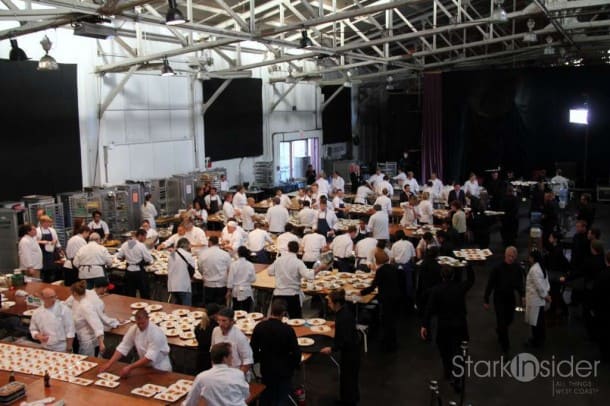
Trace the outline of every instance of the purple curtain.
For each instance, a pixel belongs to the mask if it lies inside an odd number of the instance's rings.
[[[439,178],[443,180],[443,145],[442,100],[442,72],[428,72],[424,74],[423,91],[424,89],[423,100],[422,137],[422,151],[421,168],[422,178],[425,183],[428,180],[432,172],[436,172]]]

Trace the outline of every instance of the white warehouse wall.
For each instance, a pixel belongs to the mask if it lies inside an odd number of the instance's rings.
[[[123,77],[125,73],[110,73],[100,77],[93,72],[96,66],[124,60],[128,55],[113,39],[101,40],[74,36],[71,29],[54,29],[18,37],[19,45],[33,61],[44,55],[39,42],[46,33],[54,44],[50,53],[60,63],[77,63],[77,75],[83,186],[123,183],[127,179],[135,180],[165,177],[202,168],[206,157],[204,143],[204,120],[201,116],[202,90],[199,82],[186,73],[189,56],[182,55],[169,60],[173,68],[180,73],[174,77],[161,77],[156,70],[135,72],[110,104],[100,120],[98,116],[99,107],[106,97]],[[285,83],[268,84],[270,74],[266,67],[254,70],[253,77],[263,78],[263,131],[264,147],[262,156],[212,162],[213,167],[223,167],[227,169],[230,184],[254,181],[253,165],[256,160],[274,160],[272,134],[283,132],[300,132],[321,129],[320,106],[322,98],[316,83],[298,83],[272,111],[271,106],[290,85]],[[145,54],[174,48],[179,45],[143,41],[140,50]],[[213,52],[214,64],[209,70],[228,68],[228,63]],[[261,61],[262,55],[242,53],[241,58],[243,64]],[[10,49],[9,41],[1,41],[0,54],[7,57]],[[124,38],[125,42],[135,48],[136,39]],[[223,51],[233,59],[236,53]],[[167,33],[164,28],[159,27],[157,31]]]

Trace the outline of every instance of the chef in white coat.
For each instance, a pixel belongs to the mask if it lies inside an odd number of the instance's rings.
[[[539,347],[544,344],[545,336],[545,317],[544,319],[545,308],[551,301],[549,280],[548,275],[542,264],[542,255],[539,250],[535,250],[530,253],[529,258],[530,268],[526,278],[525,297],[525,319],[527,324],[531,326],[532,332],[532,337],[528,340],[527,345],[534,347]]]
[[[156,223],[155,218],[158,214],[157,209],[151,201],[152,197],[150,194],[145,194],[145,201],[141,207],[141,216],[142,220],[148,220],[151,228],[156,229]]]
[[[30,323],[30,333],[34,339],[40,342],[43,348],[54,351],[65,352],[72,352],[72,347],[75,334],[75,328],[71,310],[60,301],[57,298],[56,292],[51,288],[44,288],[41,293],[43,305],[36,309],[33,314]]]
[[[136,312],[135,318],[136,320],[136,325],[132,326],[125,335],[110,360],[99,369],[101,373],[108,371],[120,358],[126,356],[134,346],[140,359],[122,368],[119,374],[123,378],[128,376],[133,369],[141,367],[150,367],[162,371],[172,371],[172,368],[169,356],[170,349],[165,335],[161,328],[150,322],[148,314],[145,309],[141,309]]]
[[[36,227],[32,224],[26,223],[19,228],[19,234],[21,237],[18,246],[19,268],[26,271],[28,275],[38,278],[40,277],[40,272],[43,266],[43,258],[41,250],[36,237],[37,233]]]
[[[79,354],[90,356],[98,356],[99,353],[105,353],[104,336],[104,326],[99,316],[96,311],[93,303],[88,299],[85,280],[73,284],[70,288],[73,298],[72,307],[72,311],[75,329],[79,344]]]
[[[108,281],[104,279],[96,281],[94,289],[86,290],[85,294],[88,301],[92,304],[95,311],[102,322],[104,327],[104,331],[109,331],[112,329],[117,328],[120,324],[119,320],[110,316],[105,313],[105,305],[103,301],[100,297],[105,296],[109,285]],[[64,302],[65,305],[71,308],[74,301],[74,297],[70,295]]]

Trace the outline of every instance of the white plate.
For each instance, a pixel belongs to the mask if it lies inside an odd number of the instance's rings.
[[[135,302],[130,305],[130,308],[135,309],[139,309],[146,308],[148,305],[148,303],[144,302]]]
[[[330,332],[331,330],[331,328],[329,326],[325,325],[321,325],[319,326],[312,326],[310,327],[311,331],[319,333],[323,333]]]
[[[191,347],[198,347],[199,344],[197,340],[195,339],[191,339],[190,340],[186,340],[182,343],[186,346]]]
[[[168,387],[152,384],[145,384],[140,388],[146,391],[153,391],[156,393],[162,392],[166,390],[167,388]]]
[[[190,312],[190,317],[191,317],[195,319],[201,319],[203,316],[204,311],[194,311]]]
[[[193,332],[187,331],[188,332],[184,332],[180,333],[180,338],[184,340],[190,340],[195,338],[195,334]]]
[[[247,317],[254,320],[259,320],[263,318],[265,316],[261,313],[255,312],[251,313],[249,313],[248,312]]]
[[[172,315],[173,314],[180,317],[188,315],[191,312],[187,309],[176,309],[172,311]]]
[[[100,379],[94,382],[95,385],[110,388],[115,388],[119,386],[120,384],[120,382],[119,381],[109,380]]]
[[[163,307],[162,305],[158,304],[153,304],[146,306],[146,311],[150,313],[151,312],[153,312],[161,310]]]
[[[307,337],[299,337],[298,340],[298,345],[301,346],[310,346],[314,344],[316,342],[312,339]]]
[[[175,329],[163,329],[164,334],[169,337],[172,337],[180,335],[178,330],[174,328]]]
[[[236,310],[234,313],[234,317],[237,318],[243,318],[247,316],[249,314],[246,311],[242,310]]]
[[[2,303],[2,308],[6,309],[12,307],[17,303],[13,301],[5,301],[3,302]]]
[[[307,319],[307,324],[314,326],[324,325],[326,324],[326,320],[325,319],[317,318],[310,318],[312,319]]]
[[[287,322],[288,325],[293,326],[302,326],[305,324],[305,320],[303,319],[289,319]]]
[[[155,395],[155,392],[150,390],[148,391],[139,387],[132,390],[131,393],[137,395],[149,398]]]
[[[98,378],[100,378],[100,380],[109,381],[116,381],[120,380],[120,376],[113,374],[105,372],[97,375]]]

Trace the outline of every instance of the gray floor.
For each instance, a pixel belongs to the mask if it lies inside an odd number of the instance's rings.
[[[438,379],[441,383],[441,396],[445,405],[451,400],[460,400],[448,383],[441,380],[442,370],[436,346],[422,341],[418,338],[419,324],[414,316],[403,315],[399,323],[400,348],[396,353],[388,354],[380,351],[377,336],[369,337],[369,352],[363,355],[360,384],[361,390],[361,405],[428,405],[430,397],[428,383],[430,379]],[[596,377],[585,379],[537,378],[530,382],[520,382],[511,377],[489,378],[471,378],[467,380],[464,404],[481,405],[553,404],[558,405],[610,405],[610,366],[601,364]],[[532,352],[539,360],[564,360],[574,356],[575,361],[586,360],[593,362],[599,357],[597,345],[586,339],[581,319],[563,320],[547,325],[547,343],[541,351],[526,350],[521,344],[529,337],[529,329],[523,321],[522,313],[518,315],[511,328],[510,334],[513,351],[509,357],[522,352]],[[500,353],[495,334],[495,318],[492,311],[485,311],[482,307],[482,297],[487,278],[488,269],[500,260],[502,249],[498,231],[493,231],[491,247],[495,254],[486,266],[476,268],[476,282],[467,299],[469,328],[471,337],[470,351],[473,361],[491,361],[500,359]],[[316,354],[304,368],[308,405],[332,405],[338,390],[338,380],[335,367],[327,357]],[[596,226],[602,228],[602,239],[606,241],[606,247],[610,249],[610,206],[597,206]],[[524,206],[519,239],[520,257],[525,258],[527,251],[529,221],[527,217],[527,211]]]

